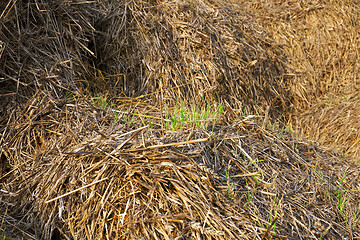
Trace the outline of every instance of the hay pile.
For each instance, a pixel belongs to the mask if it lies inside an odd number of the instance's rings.
[[[353,96],[343,96],[339,99],[330,99],[327,101],[320,102],[319,104],[312,107],[297,119],[298,129],[306,133],[308,137],[329,148],[335,149],[339,149],[341,153],[350,156],[354,156],[354,159],[358,161],[360,145],[360,96],[357,95]]]
[[[9,0],[0,2],[0,40],[2,44],[0,55],[0,237],[40,239],[259,239],[360,238],[359,203],[359,167],[334,154],[295,138],[279,129],[269,130],[276,119],[286,120],[300,97],[293,94],[292,83],[299,76],[291,74],[290,61],[285,47],[278,44],[277,39],[266,30],[268,26],[259,24],[259,18],[239,2],[233,3],[222,1],[118,1],[114,0],[82,1]],[[225,112],[216,119],[199,119],[209,124],[200,127],[186,126],[177,131],[170,131],[165,127],[167,111],[180,102],[184,104],[184,113],[194,101],[199,105],[212,101],[224,103]],[[244,110],[260,115],[239,115]]]
[[[260,0],[258,1],[240,1],[245,10],[253,14],[257,23],[269,31],[273,36],[275,42],[280,45],[287,59],[287,73],[294,77],[290,92],[293,116],[291,120],[294,130],[301,132],[305,136],[326,146],[337,149],[351,156],[360,156],[359,132],[360,126],[358,119],[359,114],[360,64],[358,60],[360,52],[360,3],[354,0],[306,1],[293,0],[289,1]]]
[[[53,110],[36,121],[27,121],[15,126],[11,123],[3,128],[2,139],[9,139],[2,147],[2,157],[9,161],[11,167],[3,172],[1,195],[1,206],[7,214],[1,216],[10,234],[32,239],[178,239],[252,239],[266,236],[284,239],[326,237],[336,239],[348,237],[359,237],[358,205],[360,201],[358,193],[360,169],[335,156],[284,135],[280,137],[259,127],[250,118],[245,118],[227,127],[214,123],[210,129],[204,130],[190,129],[178,132],[168,131],[163,139],[160,127],[141,126],[140,115],[135,115],[134,125],[130,126],[124,121],[115,124],[113,111],[100,108],[79,97],[61,106],[46,100]],[[157,116],[158,112],[150,111],[151,105],[137,102],[142,114]],[[47,96],[40,95],[34,104],[42,106]],[[121,103],[129,107],[129,100]],[[124,116],[130,112],[121,112]]]
[[[128,96],[137,96],[148,93],[155,93],[154,100],[173,103],[175,99],[186,101],[199,101],[203,99],[224,98],[236,109],[242,109],[262,113],[269,107],[271,115],[276,113],[280,117],[287,113],[288,99],[286,90],[287,83],[280,50],[263,29],[252,23],[250,16],[236,5],[223,2],[193,1],[189,2],[175,1],[166,2],[126,1],[72,2],[60,1],[53,3],[31,1],[27,3],[16,3],[12,9],[10,3],[5,12],[10,12],[3,21],[3,30],[1,39],[5,44],[5,50],[2,57],[5,82],[17,85],[36,83],[34,87],[39,89],[42,85],[52,81],[59,83],[59,77],[70,88],[80,86],[89,90],[93,94],[101,90],[113,94],[124,94]],[[87,79],[81,83],[74,83],[75,79],[81,79],[79,75]],[[19,16],[33,16],[24,18],[25,23],[18,22]]]

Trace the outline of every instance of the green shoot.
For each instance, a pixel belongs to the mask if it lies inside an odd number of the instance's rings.
[[[348,171],[345,171],[339,184],[336,190],[337,194],[338,201],[337,206],[339,209],[341,213],[349,200],[346,194],[346,192],[344,192],[342,184],[345,179],[346,173]]]
[[[315,167],[314,171],[315,169],[315,173],[317,171],[320,181],[323,182],[323,175],[319,166],[317,162],[315,166]]]
[[[247,204],[248,208],[250,208],[250,204],[253,196],[253,191],[250,192],[250,186],[249,188],[247,181],[246,183],[246,187],[249,191],[249,193],[247,195],[246,206]]]
[[[216,123],[220,117],[223,112],[223,102],[214,103],[216,102],[211,102],[205,103],[203,100],[203,105],[204,106],[200,107],[195,104],[190,105],[192,106],[187,106],[183,103],[179,103],[175,108],[171,109],[165,106],[165,115],[166,129],[173,131],[177,131],[186,128],[202,128],[206,129],[210,123]]]
[[[274,220],[277,218],[278,214],[278,210],[281,203],[281,199],[276,205],[276,197],[274,200],[274,204],[270,211],[270,217],[268,225],[267,223],[267,228],[273,221]],[[273,231],[276,231],[276,221],[273,226]]]

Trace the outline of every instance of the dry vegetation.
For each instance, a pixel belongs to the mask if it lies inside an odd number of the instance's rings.
[[[262,1],[244,1],[243,7],[253,14],[258,24],[266,28],[273,36],[276,43],[280,45],[287,60],[287,73],[294,77],[290,92],[292,97],[293,114],[291,123],[296,131],[325,146],[331,147],[351,156],[360,156],[360,123],[359,119],[360,113],[359,95],[360,91],[360,64],[358,60],[360,55],[360,1],[349,0],[311,1],[300,1],[296,0],[284,1],[264,0]]]
[[[241,1],[203,0],[173,1],[103,0],[89,1],[7,0],[0,3],[0,239],[360,239],[360,168],[355,157],[359,155],[359,62],[359,3],[355,1]]]

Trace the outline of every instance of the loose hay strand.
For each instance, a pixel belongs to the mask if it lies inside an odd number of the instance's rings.
[[[57,197],[50,200],[48,200],[45,202],[46,204],[51,202],[55,201],[64,197],[72,194],[83,189],[87,188],[96,184],[103,181],[108,180],[108,178],[104,178],[104,179],[99,180],[92,183],[84,186],[82,187],[67,193]]]

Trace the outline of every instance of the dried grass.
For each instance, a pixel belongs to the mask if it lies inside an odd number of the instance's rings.
[[[354,156],[355,159],[360,156],[360,125],[359,127],[360,119],[360,96],[355,96],[347,98],[344,96],[339,99],[331,99],[321,102],[302,114],[297,120],[298,131],[305,133],[308,137],[329,148],[338,149],[340,153],[350,156]]]
[[[333,153],[302,141],[282,132],[265,130],[277,119],[288,120],[292,113],[295,126],[310,124],[309,133],[316,127],[320,131],[312,138],[322,138],[331,130],[334,134],[356,124],[358,96],[338,104],[315,108],[316,96],[327,97],[323,92],[336,93],[335,73],[344,77],[342,84],[352,93],[351,77],[358,80],[354,58],[357,49],[354,34],[357,26],[344,21],[341,29],[317,31],[316,14],[322,14],[328,22],[337,16],[322,11],[350,7],[339,16],[347,19],[356,15],[357,4],[349,1],[333,1],[329,4],[291,1],[281,4],[270,1],[245,2],[207,1],[117,1],[113,0],[81,1],[10,0],[0,2],[0,142],[0,235],[29,239],[314,239],[360,239],[359,201],[359,166]],[[171,107],[178,102],[224,101],[225,114],[203,128],[186,127],[178,131],[167,131],[164,127],[164,103]],[[324,55],[327,48],[314,38],[306,39],[300,37],[318,33],[320,39],[337,39],[333,31],[344,34],[346,41],[337,41],[328,48],[335,51]],[[298,57],[300,42],[315,52],[311,72],[308,57]],[[347,134],[332,143],[342,144],[356,148],[358,135]],[[114,108],[93,103],[90,97],[100,94],[111,100]],[[333,76],[323,87],[315,76]],[[339,111],[346,112],[341,121],[334,123]],[[346,71],[340,60],[340,56],[350,63]],[[244,109],[260,115],[239,115]],[[340,42],[350,47],[341,51]],[[308,21],[306,27],[295,24]],[[323,75],[319,72],[323,67],[327,72]],[[341,122],[343,128],[333,128]],[[303,29],[294,33],[292,29]]]
[[[359,22],[360,16],[360,2],[350,0],[342,1],[338,0],[322,1],[299,1],[295,0],[287,1],[260,0],[258,1],[240,1],[244,8],[253,14],[259,24],[269,31],[280,46],[287,59],[287,73],[294,77],[290,92],[293,116],[291,122],[294,128],[305,136],[315,141],[319,141],[329,147],[337,149],[351,156],[359,156],[360,150],[358,143],[359,136],[357,131],[360,127],[359,122],[355,120],[358,115],[359,98],[353,96],[359,94],[360,84],[360,64],[358,60],[360,52],[360,40],[359,36],[360,26]],[[321,109],[332,102],[333,109]],[[349,126],[349,117],[354,119]],[[338,106],[334,105],[334,100],[338,102]],[[351,102],[345,100],[352,98]]]
[[[2,145],[2,152],[12,167],[12,172],[2,182],[2,206],[8,210],[9,216],[4,216],[7,226],[15,225],[34,239],[48,239],[52,237],[90,239],[175,239],[179,238],[202,239],[248,239],[261,238],[265,233],[276,238],[317,238],[321,236],[336,239],[347,237],[359,237],[358,204],[360,200],[357,193],[359,168],[324,151],[295,140],[286,135],[280,136],[262,129],[245,118],[230,126],[214,125],[212,129],[204,130],[190,129],[179,132],[167,132],[164,138],[159,127],[137,126],[128,127],[127,122],[114,123],[113,113],[95,106],[81,99],[68,102],[36,121],[24,120],[23,124],[13,127],[12,123],[3,128],[2,137],[10,140]],[[143,115],[154,115],[159,114],[145,109]],[[38,102],[43,102],[43,98],[38,97]]]
[[[25,68],[37,66],[44,71],[35,75],[37,88],[51,79],[57,83],[61,80],[54,76],[65,76],[66,83],[74,87],[74,81],[81,72],[87,79],[82,83],[93,93],[102,89],[113,94],[124,94],[128,96],[137,96],[148,93],[158,93],[152,95],[156,101],[161,98],[161,102],[174,102],[174,99],[199,101],[203,99],[224,98],[235,108],[241,109],[246,107],[251,111],[262,113],[270,106],[270,113],[281,117],[287,113],[287,104],[286,82],[280,49],[269,37],[265,31],[251,22],[247,13],[236,5],[223,2],[194,1],[188,2],[171,1],[167,3],[134,1],[104,1],[74,4],[60,1],[54,5],[36,1],[28,4],[15,4],[21,15],[38,15],[40,23],[30,28],[26,25],[18,27],[17,19],[7,18],[13,25],[6,23],[9,29],[17,29],[16,34],[9,34],[4,31],[1,38],[5,45],[5,50],[2,57],[4,63],[2,72],[7,73],[4,80],[28,83],[28,77],[34,82],[34,77],[24,74],[31,71]],[[40,40],[25,42],[19,47],[11,46],[16,44],[15,39],[32,39],[36,37]],[[29,58],[24,66],[20,66],[25,58]],[[10,60],[12,56],[19,56],[20,59]],[[46,39],[44,47],[44,41],[36,36],[41,36]],[[31,24],[34,19],[24,19]],[[58,9],[55,14],[51,9]],[[18,52],[12,53],[15,48]]]

